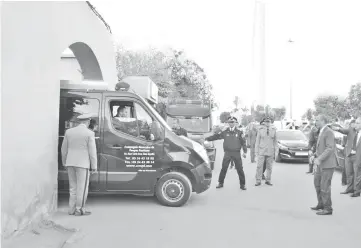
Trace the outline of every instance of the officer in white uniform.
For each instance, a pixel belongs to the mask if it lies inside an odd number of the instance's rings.
[[[90,172],[97,172],[97,153],[96,149],[95,136],[94,132],[88,129],[91,115],[89,114],[78,116],[80,124],[73,128],[68,129],[65,134],[61,149],[63,166],[67,168],[69,179],[70,194],[69,205],[69,214],[77,216],[86,215],[90,215],[91,213],[85,210],[85,204],[87,200]]]

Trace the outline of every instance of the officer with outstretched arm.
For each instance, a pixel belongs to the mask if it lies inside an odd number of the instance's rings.
[[[225,130],[220,133],[211,136],[204,139],[207,141],[212,141],[217,140],[224,139],[223,145],[224,151],[224,157],[222,163],[222,167],[221,171],[219,175],[219,183],[216,188],[222,188],[224,184],[224,180],[230,163],[233,159],[238,174],[240,183],[240,187],[242,190],[246,190],[245,181],[245,175],[243,169],[241,155],[241,149],[243,149],[243,157],[246,158],[247,149],[246,144],[244,137],[243,132],[235,127],[237,120],[235,117],[229,117],[228,119],[229,127]]]

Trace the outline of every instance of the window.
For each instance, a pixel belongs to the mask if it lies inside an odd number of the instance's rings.
[[[144,108],[139,105],[140,104],[135,103],[135,107],[138,123],[140,138],[147,139],[145,140],[150,140],[151,127],[153,120],[149,114],[144,110]]]
[[[132,136],[147,140],[154,140],[151,134],[151,130],[153,119],[143,107],[137,103],[130,102],[126,101],[110,101],[110,111],[112,119],[112,124],[114,129],[120,132],[125,133]]]
[[[78,116],[84,114],[91,114],[93,120],[97,123],[99,123],[99,108],[100,104],[98,99],[86,98],[78,96],[80,97],[60,97],[59,120],[59,135],[62,136],[64,135],[66,130],[76,126],[80,123],[76,120]],[[99,130],[94,130],[97,132]]]

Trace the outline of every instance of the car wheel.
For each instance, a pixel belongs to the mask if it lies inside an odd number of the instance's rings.
[[[283,162],[282,161],[279,151],[276,156],[276,157],[275,161],[279,163]]]
[[[156,188],[156,196],[159,202],[163,205],[173,207],[178,207],[182,206],[190,199],[192,192],[192,184],[187,176],[179,172],[170,172],[165,174],[161,177],[157,183]]]

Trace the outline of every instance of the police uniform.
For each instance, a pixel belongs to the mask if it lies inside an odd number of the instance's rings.
[[[255,147],[257,157],[258,157],[257,165],[256,182],[256,186],[261,185],[263,170],[264,161],[266,161],[266,184],[271,185],[273,184],[271,183],[272,165],[274,160],[277,143],[276,127],[270,125],[268,128],[266,125],[260,127],[258,131]],[[262,122],[271,122],[270,118],[267,117],[262,120]]]
[[[241,190],[246,190],[245,183],[245,175],[243,169],[241,156],[240,152],[242,148],[245,155],[247,152],[247,148],[245,143],[244,136],[243,132],[234,126],[232,129],[229,127],[225,130],[218,134],[215,134],[211,136],[206,138],[207,141],[211,141],[223,139],[224,158],[223,158],[221,171],[219,175],[219,183],[217,188],[223,188],[224,180],[230,163],[233,159],[239,178]],[[237,122],[237,118],[233,117],[228,118],[228,122]]]
[[[316,146],[319,134],[319,129],[315,126],[313,126],[309,135],[309,139],[308,148],[313,154],[316,152]],[[313,160],[312,162],[309,158],[309,171],[306,173],[313,173]]]

